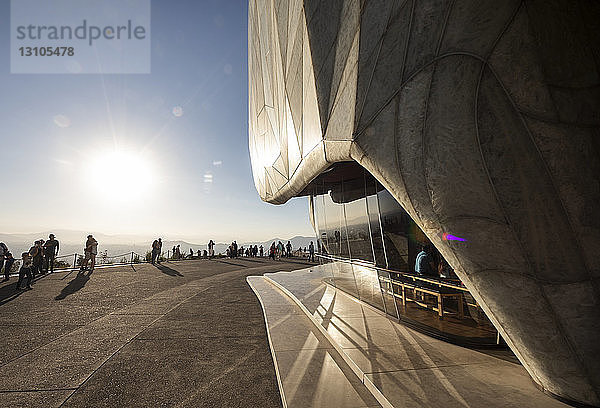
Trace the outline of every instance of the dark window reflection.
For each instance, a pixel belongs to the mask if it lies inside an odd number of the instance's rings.
[[[345,212],[348,235],[348,240],[351,258],[373,262],[373,251],[371,243],[365,193],[364,177],[344,183]]]
[[[314,217],[318,231],[320,252],[330,267],[332,281],[335,286],[416,327],[425,327],[425,331],[434,331],[459,342],[494,344],[497,333],[479,306],[457,278],[452,269],[435,249],[429,254],[434,265],[431,278],[415,274],[415,262],[418,254],[424,246],[431,244],[421,230],[388,191],[365,170],[346,167],[340,173],[330,172],[315,188],[313,197]]]

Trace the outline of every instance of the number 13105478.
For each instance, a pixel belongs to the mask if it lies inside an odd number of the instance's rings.
[[[74,47],[57,47],[48,46],[44,47],[20,47],[19,50],[20,56],[74,56],[75,54]]]

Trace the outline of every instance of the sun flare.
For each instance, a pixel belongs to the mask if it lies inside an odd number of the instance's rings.
[[[154,172],[150,160],[135,152],[124,150],[114,150],[99,155],[91,161],[87,169],[85,182],[92,190],[95,193],[104,200],[110,203],[128,203],[140,200],[151,189]]]

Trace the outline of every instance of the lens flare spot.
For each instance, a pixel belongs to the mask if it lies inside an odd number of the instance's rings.
[[[463,238],[458,237],[447,233],[443,233],[442,236],[442,240],[449,241],[457,241],[466,242],[467,240]]]
[[[179,106],[174,106],[172,110],[172,114],[176,117],[180,117],[183,116],[183,107]]]

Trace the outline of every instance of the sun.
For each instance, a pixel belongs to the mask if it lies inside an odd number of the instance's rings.
[[[154,169],[149,159],[134,151],[122,150],[113,150],[99,154],[89,162],[85,175],[84,182],[97,196],[110,203],[131,203],[140,201],[149,191],[153,185],[154,175]]]

